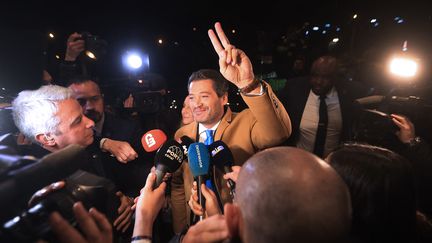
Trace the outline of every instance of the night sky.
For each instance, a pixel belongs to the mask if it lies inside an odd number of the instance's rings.
[[[217,57],[207,37],[207,31],[215,21],[220,21],[233,44],[246,52],[254,63],[255,73],[264,74],[275,69],[283,70],[292,58],[298,54],[312,57],[326,52],[330,40],[335,37],[341,38],[339,53],[348,53],[353,56],[361,56],[367,50],[383,50],[399,47],[404,39],[409,39],[415,51],[428,57],[432,40],[432,4],[427,1],[340,1],[333,0],[323,1],[261,1],[257,4],[249,1],[127,1],[28,1],[29,3],[14,1],[2,1],[0,8],[0,22],[3,30],[9,30],[13,33],[36,33],[42,37],[43,49],[46,53],[46,65],[55,66],[56,60],[55,55],[64,56],[66,38],[70,33],[87,31],[107,41],[109,46],[107,55],[92,66],[104,85],[122,85],[128,75],[121,63],[121,56],[126,50],[134,48],[150,54],[150,72],[162,75],[172,90],[182,96],[186,93],[186,81],[192,71],[202,68],[217,68]],[[26,45],[9,36],[1,48],[9,49],[10,45]],[[262,56],[273,56],[273,65],[261,65],[260,61]],[[393,23],[396,16],[404,17],[405,23],[398,25]],[[370,23],[370,18],[377,18],[380,26],[373,28]],[[326,23],[332,24],[326,35],[320,33]],[[314,25],[322,28],[316,33],[311,30]],[[47,37],[49,32],[54,32],[55,38],[51,40]],[[2,80],[3,85],[16,87],[19,83],[7,84]],[[354,23],[352,17],[356,12],[359,17]],[[156,43],[159,38],[163,39],[163,45]],[[309,30],[309,36],[304,35]],[[336,32],[338,26],[341,30]]]

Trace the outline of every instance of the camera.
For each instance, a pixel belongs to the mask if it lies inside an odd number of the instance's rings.
[[[98,59],[106,54],[107,46],[108,46],[107,42],[99,37],[100,36],[93,35],[88,32],[82,32],[81,34],[81,38],[77,38],[84,40],[85,44],[85,52],[84,50],[85,55],[92,59],[96,60]]]
[[[79,170],[70,176],[65,181],[65,187],[57,191],[50,193],[28,209],[19,214],[1,225],[0,242],[33,242],[39,239],[44,239],[50,241],[55,239],[51,231],[48,221],[49,215],[54,211],[58,211],[71,225],[76,226],[76,221],[72,209],[73,204],[80,200],[87,209],[94,207],[107,216],[112,224],[117,216],[117,209],[120,204],[120,200],[115,194],[117,190],[115,186],[111,181],[84,171]]]

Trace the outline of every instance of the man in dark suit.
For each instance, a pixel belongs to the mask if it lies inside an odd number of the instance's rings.
[[[280,94],[280,98],[291,118],[293,132],[290,138],[286,142],[287,145],[295,146],[314,153],[320,157],[324,157],[338,146],[341,141],[348,140],[351,136],[350,132],[355,113],[356,107],[353,102],[356,98],[362,97],[362,88],[357,84],[341,80],[339,73],[340,67],[336,58],[329,56],[322,56],[313,62],[310,76],[289,80]],[[321,130],[318,126],[322,126]]]
[[[135,196],[139,194],[139,191],[145,183],[145,180],[153,164],[152,161],[154,156],[146,153],[139,142],[142,134],[139,124],[133,121],[122,119],[108,112],[104,112],[104,101],[98,84],[89,79],[83,78],[79,78],[74,80],[69,86],[76,98],[83,108],[85,115],[95,122],[95,140],[92,145],[95,151],[102,152],[96,154],[102,157],[103,165],[103,171],[106,177],[111,179],[129,196]]]

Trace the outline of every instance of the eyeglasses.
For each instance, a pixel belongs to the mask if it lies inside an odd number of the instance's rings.
[[[102,97],[102,95],[95,95],[97,96],[87,97],[77,98],[78,103],[82,106],[85,106],[87,103],[88,102],[93,104],[94,103],[98,102]]]

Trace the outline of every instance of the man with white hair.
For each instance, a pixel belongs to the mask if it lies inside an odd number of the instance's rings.
[[[72,97],[72,93],[69,89],[59,86],[52,85],[48,86],[43,86],[37,90],[32,91],[28,90],[20,92],[18,96],[12,103],[13,109],[13,116],[15,124],[26,137],[37,143],[50,152],[54,152],[71,144],[77,144],[86,147],[90,145],[93,141],[93,132],[94,122],[85,116],[78,102]]]
[[[28,138],[37,143],[43,148],[42,155],[57,151],[72,144],[76,144],[87,147],[93,143],[93,132],[94,122],[83,114],[83,110],[77,100],[73,98],[71,90],[64,87],[53,85],[43,86],[36,90],[28,90],[20,92],[18,96],[12,103],[13,110],[12,114],[16,125],[23,134]],[[131,200],[120,191],[115,195],[119,196],[121,204],[118,210],[119,215],[114,224],[119,231],[126,231],[131,222],[132,211],[131,210]],[[103,175],[101,168],[101,161],[96,158],[89,158],[89,163],[83,169],[99,175]]]

